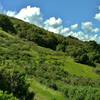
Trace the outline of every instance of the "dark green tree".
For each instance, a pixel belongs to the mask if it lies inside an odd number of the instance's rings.
[[[4,31],[12,33],[16,33],[16,31],[14,27],[13,28],[13,24],[7,16],[3,15],[1,15],[0,18],[0,26]]]
[[[32,98],[30,100],[34,97],[34,94],[35,93],[30,92],[32,93],[29,92],[28,87],[29,89],[29,84],[27,84],[25,78],[25,74],[17,71],[13,71],[11,68],[10,70],[6,68],[7,69],[4,69],[0,70],[0,89],[4,91],[7,91],[9,93],[13,93],[14,95],[15,96],[20,99],[23,100],[27,100],[27,97],[31,94],[33,94],[33,95],[32,97],[31,95]]]

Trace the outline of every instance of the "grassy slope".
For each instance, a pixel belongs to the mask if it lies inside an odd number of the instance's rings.
[[[42,85],[35,80],[36,79],[32,79],[30,80],[31,86],[31,87],[36,94],[35,98],[37,99],[35,100],[65,100],[65,99],[62,93],[61,93],[57,91],[55,91],[51,89],[46,87],[47,86]]]
[[[65,56],[65,54],[61,52],[56,52],[52,50],[41,47],[34,44],[33,43],[33,47],[30,48],[28,52],[34,56],[37,61],[38,61],[40,56],[43,57],[43,55],[45,56],[47,64],[48,63],[52,63],[52,64],[56,62],[57,64],[57,62],[62,64],[64,66],[60,66],[62,67],[67,71],[72,74],[79,76],[94,78],[98,78],[98,75],[93,72],[94,67],[93,69],[93,67],[89,67],[89,66],[76,63],[69,57]],[[11,40],[15,40],[16,42],[16,37],[13,36],[8,34],[7,33],[0,30],[0,38],[8,40],[7,39],[9,40],[7,41]],[[23,45],[24,48],[25,46],[30,47],[27,45],[30,45],[26,42],[24,42],[20,40],[21,41],[17,41],[17,43],[13,44],[15,43],[9,44],[13,47],[17,47],[16,48],[18,47],[21,47]],[[8,48],[6,44],[5,50],[6,49],[9,49],[9,46]],[[0,43],[1,46],[3,44],[1,43]],[[14,48],[10,48],[13,49],[14,49]]]
[[[56,62],[55,61],[59,63],[59,62],[62,63],[63,66],[61,67],[65,69],[64,70],[72,74],[73,75],[85,77],[90,78],[96,79],[94,78],[99,78],[99,76],[92,71],[95,69],[95,68],[85,65],[77,63],[75,63],[73,59],[64,55],[62,52],[62,54],[60,53],[59,55],[59,52],[57,56],[56,53],[52,56],[48,55],[46,56],[47,58],[47,62],[52,63]]]
[[[56,52],[52,50],[48,49],[38,46],[35,44],[29,48],[27,47],[29,47],[29,43],[25,42],[21,41],[23,40],[17,39],[17,44],[16,41],[16,37],[12,36],[5,32],[0,30],[0,51],[4,51],[5,49],[5,52],[9,50],[10,49],[11,49],[13,53],[14,52],[16,51],[16,48],[20,48],[20,50],[22,49],[22,53],[25,52],[26,52],[32,55],[33,59],[38,62],[40,57],[45,57],[46,64],[47,63],[52,64],[57,63],[61,63],[61,66],[60,67],[64,68],[65,71],[67,71],[73,75],[86,77],[93,78],[98,78],[98,75],[93,72],[93,68],[90,67],[85,65],[75,63],[70,57],[65,56],[65,54],[61,52]],[[40,100],[53,100],[55,98],[57,100],[64,100],[64,99],[63,95],[59,92],[55,91],[51,89],[47,88],[39,83],[35,80],[33,79],[31,82],[31,86],[33,89],[37,94],[36,93],[36,98],[38,98]],[[23,49],[24,47],[25,49],[24,51]],[[20,69],[22,70],[21,66]],[[5,41],[5,45],[4,43]],[[29,66],[28,64],[27,66]]]
[[[89,66],[76,63],[70,58],[67,58],[69,59],[65,61],[65,65],[64,69],[72,74],[76,74],[75,75],[89,78],[95,78],[93,79],[98,78],[100,77],[94,73],[93,74],[93,70],[96,68],[89,67]]]

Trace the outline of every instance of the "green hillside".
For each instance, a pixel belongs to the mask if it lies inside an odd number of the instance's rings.
[[[85,42],[78,40],[78,39],[71,36],[67,37],[64,37],[60,35],[55,34],[51,32],[49,32],[45,30],[34,25],[32,25],[28,23],[22,21],[14,18],[8,18],[7,16],[1,15],[0,18],[0,25],[1,29],[2,29],[7,32],[8,32],[12,35],[15,35],[21,38],[22,39],[33,42],[39,45],[40,46],[47,48],[48,48],[58,51],[62,51],[66,53],[67,55],[72,57],[73,59],[74,57],[74,61],[79,63],[89,65],[95,67],[98,65],[96,64],[100,64],[100,44],[98,44],[94,41]]]
[[[100,79],[99,81],[100,73],[100,66],[99,64],[100,60],[99,56],[100,52],[100,45],[93,41],[87,42],[83,42],[73,37],[68,37],[66,38],[62,36],[46,31],[34,25],[29,24],[17,19],[6,17],[8,16],[0,15],[0,69],[0,90],[5,92],[7,93],[2,94],[2,96],[6,95],[6,96],[10,95],[9,100],[14,100],[18,99],[21,100],[100,100]],[[7,99],[2,99],[5,100]]]

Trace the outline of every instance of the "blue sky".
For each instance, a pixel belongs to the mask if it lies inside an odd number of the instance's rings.
[[[28,5],[40,7],[43,13],[45,18],[48,18],[53,16],[62,18],[64,22],[65,25],[68,24],[81,23],[79,22],[90,20],[94,21],[93,16],[94,16],[96,11],[97,11],[97,6],[99,5],[99,1],[97,0],[0,0],[2,5],[3,5],[4,9],[9,10],[19,11],[22,8],[27,6]]]
[[[28,20],[27,21],[31,23],[38,25],[38,26],[43,26],[46,29],[50,31],[53,31],[53,32],[61,32],[65,34],[64,32],[66,32],[66,34],[68,35],[68,34],[72,34],[73,35],[74,34],[76,37],[79,37],[80,39],[83,39],[83,40],[88,40],[88,39],[90,40],[92,38],[95,40],[98,41],[100,38],[96,38],[100,36],[100,9],[99,9],[100,3],[99,0],[0,0],[1,5],[3,6],[3,10],[4,10],[4,12],[6,12],[7,13],[7,15],[9,15],[15,17],[15,16],[18,16],[16,18],[22,19],[22,20],[25,19],[25,18],[27,19],[28,18]],[[24,16],[25,18],[22,18],[22,12],[21,11],[23,8],[27,8],[27,9],[23,9],[28,11],[25,11],[27,14],[25,14],[25,16]],[[28,12],[31,12],[29,10],[27,10],[28,9],[27,6],[31,6],[29,8],[33,14],[33,15],[32,14],[28,14]],[[41,13],[39,15],[36,15],[37,12]],[[35,11],[35,14],[32,12],[32,10],[34,10]],[[33,16],[31,19],[29,15],[32,15]],[[11,12],[14,12],[13,15],[11,14]],[[8,10],[10,12],[10,14],[9,13],[7,13]],[[18,13],[16,15],[14,15],[15,13]],[[45,23],[45,26],[43,25],[41,25]],[[91,37],[89,37],[89,35],[91,34]],[[28,17],[26,18],[27,15],[28,14]],[[31,9],[31,8],[34,8],[34,9]],[[36,9],[36,8],[39,8],[39,9]],[[73,30],[73,27],[74,27],[74,30]],[[75,29],[75,28],[78,28],[78,29]],[[39,11],[39,9],[41,10]],[[81,36],[79,36],[81,34]],[[85,36],[83,36],[84,34]],[[33,7],[36,7],[36,8]],[[97,16],[96,16],[97,13]],[[52,27],[51,24],[52,24]]]

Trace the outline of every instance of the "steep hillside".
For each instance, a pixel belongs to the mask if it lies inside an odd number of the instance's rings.
[[[62,36],[51,33],[33,25],[31,25],[22,21],[2,15],[0,15],[0,22],[0,28],[0,79],[1,77],[0,84],[0,90],[5,92],[6,91],[8,92],[4,94],[2,94],[7,96],[10,95],[11,99],[10,100],[14,100],[18,99],[23,100],[33,100],[31,99],[40,100],[92,100],[99,100],[100,98],[100,83],[99,76],[100,78],[99,52],[100,54],[99,47],[100,45],[93,41],[87,42],[83,42],[77,39],[72,37],[68,37],[66,38]],[[85,62],[87,59],[90,60],[90,57],[89,59],[87,58],[90,53],[91,56],[96,54],[96,58],[95,59],[91,57],[91,58],[95,62],[91,63],[92,60],[88,63]],[[98,65],[98,67],[93,67],[89,66],[92,64],[94,66],[94,64]],[[78,60],[85,61],[83,62],[78,62],[80,61]],[[5,24],[5,19],[6,19],[6,23]],[[82,55],[80,54],[84,54],[84,56]],[[13,93],[13,95],[9,94]],[[82,63],[84,64],[79,64]]]
[[[43,98],[43,100],[53,100],[54,97],[56,100],[60,100],[62,97],[62,100],[65,98],[62,93],[57,92],[51,89],[47,89],[48,85],[51,88],[58,88],[56,87],[51,87],[50,84],[52,84],[52,80],[53,82],[53,84],[57,84],[56,81],[58,80],[60,84],[61,86],[61,83],[63,87],[66,83],[67,82],[63,83],[63,85],[62,82],[69,80],[71,81],[72,80],[77,76],[82,77],[92,78],[94,79],[99,78],[99,74],[98,76],[93,70],[95,70],[95,69],[88,66],[83,65],[75,63],[70,57],[66,57],[66,56],[64,53],[60,52],[56,52],[49,49],[42,48],[31,42],[26,42],[21,40],[17,37],[15,37],[3,31],[0,31],[0,59],[1,65],[0,63],[1,68],[10,67],[15,69],[13,70],[15,70],[25,71],[29,78],[31,77],[35,77],[31,79],[31,87],[34,92],[35,92],[36,96],[34,97],[40,100]],[[45,86],[46,84],[45,90],[43,85],[40,84],[40,83],[44,84]],[[67,77],[66,74],[62,74],[64,73],[62,72],[67,73]],[[84,83],[80,82],[79,82],[82,85]],[[45,66],[46,66],[47,66],[45,70],[44,70]],[[61,79],[65,77],[65,79],[63,80]],[[50,82],[46,81],[49,79]],[[51,69],[47,69],[50,68],[51,65]],[[66,78],[70,78],[68,79],[66,80]],[[55,67],[59,66],[58,67],[58,68]],[[84,80],[88,81],[85,79],[84,79]],[[76,81],[78,80],[74,80],[76,82]],[[59,85],[59,84],[57,85],[58,87]],[[72,84],[74,83],[69,83]],[[42,65],[46,65],[44,66]],[[74,74],[75,76],[73,76]],[[39,83],[40,85],[38,85]],[[37,79],[37,82],[36,81]]]
[[[88,65],[95,67],[96,67],[99,62],[100,64],[100,45],[98,44],[94,41],[85,42],[81,41],[76,38],[70,36],[68,37],[64,37],[60,35],[55,34],[47,31],[34,25],[32,25],[30,24],[17,19],[8,17],[3,15],[0,15],[0,26],[4,31],[8,32],[13,35],[15,35],[25,40],[29,41],[34,42],[40,46],[52,49],[58,51],[62,51],[66,53],[70,56],[74,58],[76,62]]]

